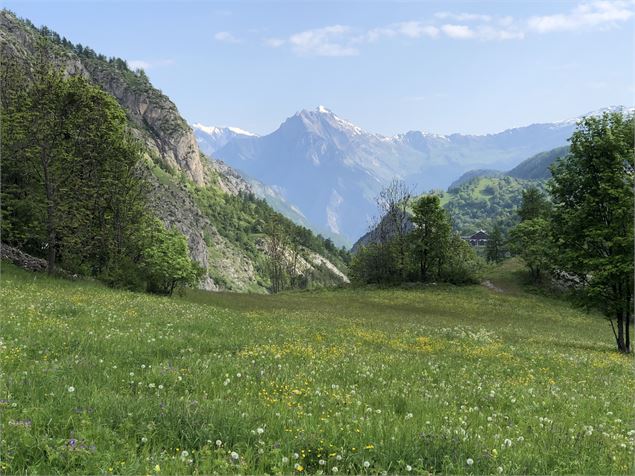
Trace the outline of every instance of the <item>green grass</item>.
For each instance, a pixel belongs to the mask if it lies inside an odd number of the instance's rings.
[[[0,465],[1,473],[162,474],[189,473],[336,473],[417,473],[557,473],[620,474],[632,472],[633,450],[632,359],[615,353],[609,327],[599,316],[585,314],[560,301],[521,292],[496,293],[479,286],[315,291],[266,296],[192,292],[185,297],[171,299],[111,290],[94,283],[52,279],[3,265],[0,298],[0,369],[0,422],[2,426]],[[510,276],[512,268],[497,276]]]

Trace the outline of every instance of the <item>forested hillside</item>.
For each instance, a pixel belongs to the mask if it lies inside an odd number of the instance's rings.
[[[121,261],[123,243],[133,240],[139,245],[142,214],[148,223],[158,216],[164,233],[186,237],[187,253],[201,270],[198,284],[204,288],[262,292],[272,288],[272,268],[283,266],[283,286],[297,285],[308,286],[339,283],[346,279],[339,269],[345,269],[346,254],[330,242],[291,222],[254,197],[252,187],[229,167],[202,154],[191,129],[168,97],[153,87],[143,70],[132,71],[123,59],[106,57],[85,46],[75,44],[44,27],[38,29],[27,20],[21,20],[5,9],[0,14],[0,51],[2,59],[3,197],[3,241],[26,249],[32,254],[55,260],[62,270],[100,276],[112,268],[115,256]],[[269,246],[271,236],[264,224],[274,223],[282,252],[273,266]],[[143,249],[126,254],[130,266],[142,261]],[[106,231],[111,234],[108,257],[102,254]],[[128,239],[122,231],[123,224],[130,228]],[[33,133],[36,124],[42,134]]]
[[[508,172],[504,172],[492,170],[475,170],[467,172],[454,182],[442,196],[441,201],[444,207],[451,215],[455,229],[464,234],[470,234],[480,229],[490,229],[496,224],[500,225],[504,231],[510,228],[517,222],[516,211],[521,202],[523,191],[533,186],[544,191],[546,182],[551,176],[550,167],[556,160],[567,155],[570,147],[564,146],[540,153],[525,160]]]

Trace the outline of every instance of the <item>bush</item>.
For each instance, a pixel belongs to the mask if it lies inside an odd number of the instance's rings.
[[[147,291],[159,294],[173,295],[174,289],[196,285],[202,276],[203,270],[189,257],[188,246],[184,235],[174,229],[166,229],[159,220],[153,220],[145,234],[145,246],[142,253],[142,263],[141,268],[145,276]]]

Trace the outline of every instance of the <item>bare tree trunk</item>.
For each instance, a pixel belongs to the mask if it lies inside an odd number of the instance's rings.
[[[55,218],[54,193],[49,174],[48,164],[48,160],[46,159],[44,149],[41,154],[41,158],[43,169],[43,173],[45,184],[45,188],[47,203],[47,240],[48,244],[47,255],[47,270],[48,274],[53,274],[55,270],[56,252],[56,235]]]
[[[624,317],[622,312],[618,310],[617,315],[617,325],[618,329],[617,336],[617,347],[620,352],[626,352],[625,340],[624,331]]]
[[[631,320],[630,311],[627,311],[625,317],[625,350],[626,354],[631,352],[630,330]]]

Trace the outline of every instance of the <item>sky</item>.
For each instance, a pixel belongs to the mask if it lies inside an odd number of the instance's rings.
[[[45,25],[74,42],[89,46],[97,52],[126,59],[131,66],[143,68],[154,84],[172,99],[188,122],[239,127],[260,134],[270,133],[297,111],[322,105],[368,131],[389,135],[415,130],[444,134],[455,132],[481,134],[534,123],[564,120],[610,105],[632,106],[635,102],[635,1],[438,1],[232,1],[65,1],[4,0],[1,5],[39,26]]]

